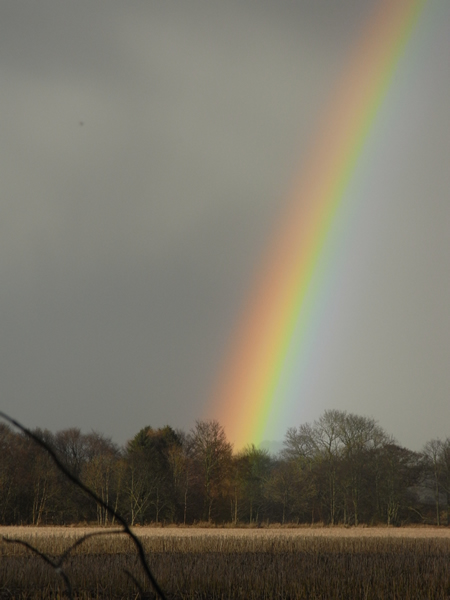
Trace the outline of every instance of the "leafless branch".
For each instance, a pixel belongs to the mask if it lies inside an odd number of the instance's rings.
[[[46,563],[51,566],[56,573],[62,577],[66,586],[66,595],[68,596],[69,600],[73,600],[72,588],[68,577],[61,567],[61,560],[53,561],[45,554],[41,552],[36,548],[27,542],[19,539],[13,539],[7,538],[3,536],[3,540],[7,543],[13,543],[21,545],[25,547],[38,556]]]
[[[142,567],[157,594],[163,600],[167,600],[165,595],[153,575],[147,562],[142,544],[138,537],[132,532],[124,518],[112,507],[81,481],[72,473],[67,468],[61,461],[53,449],[44,441],[40,437],[29,430],[17,421],[0,411],[0,417],[12,424],[38,445],[46,450],[59,470],[74,484],[105,509],[113,517],[118,521],[123,528],[123,532],[127,534],[132,540],[137,550]],[[20,542],[24,545],[41,556],[41,558],[53,566],[52,561],[47,557],[25,542]],[[66,585],[71,585],[67,580]],[[64,577],[62,570],[60,575]]]

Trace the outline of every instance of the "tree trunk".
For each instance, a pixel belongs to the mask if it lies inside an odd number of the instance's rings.
[[[437,476],[436,475],[435,482],[435,489],[436,509],[436,516],[437,526],[440,526],[440,512],[439,491],[439,485]]]

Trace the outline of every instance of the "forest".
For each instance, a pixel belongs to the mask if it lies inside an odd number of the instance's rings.
[[[217,421],[198,421],[188,433],[168,426],[161,428],[144,427],[124,447],[120,447],[99,432],[85,434],[75,427],[56,432],[34,429],[34,433],[47,443],[71,472],[124,517],[130,525],[159,524],[262,526],[273,524],[376,525],[383,524],[396,526],[419,523],[449,526],[450,460],[450,438],[430,440],[419,453],[398,445],[372,418],[336,410],[327,410],[315,422],[303,424],[286,432],[282,450],[276,457],[252,445],[236,453],[226,437],[224,429]],[[67,480],[55,466],[48,454],[25,435],[0,422],[0,523],[4,525],[17,524],[46,525],[92,524],[111,525],[111,518],[105,510]]]

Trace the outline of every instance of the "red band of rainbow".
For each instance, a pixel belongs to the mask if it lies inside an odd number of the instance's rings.
[[[260,443],[266,431],[270,415],[283,410],[283,398],[277,389],[295,329],[296,335],[307,327],[320,287],[317,282],[322,276],[317,277],[321,256],[332,225],[345,201],[345,193],[377,114],[392,80],[396,67],[427,0],[382,0],[355,48],[348,66],[331,101],[312,146],[307,163],[294,183],[287,211],[263,263],[263,267],[252,288],[248,302],[231,343],[231,351],[213,396],[211,407],[214,415],[224,427],[230,440],[239,448],[249,443]]]

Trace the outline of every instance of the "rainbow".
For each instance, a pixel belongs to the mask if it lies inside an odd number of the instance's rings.
[[[349,63],[329,104],[300,175],[294,181],[286,210],[251,290],[245,309],[232,339],[225,366],[221,371],[210,406],[210,414],[223,425],[228,437],[238,449],[250,443],[260,444],[272,419],[285,408],[285,394],[290,378],[298,377],[299,362],[307,351],[310,328],[329,270],[325,254],[326,247],[333,225],[345,209],[346,193],[363,149],[402,55],[427,0],[382,0],[352,52]]]

